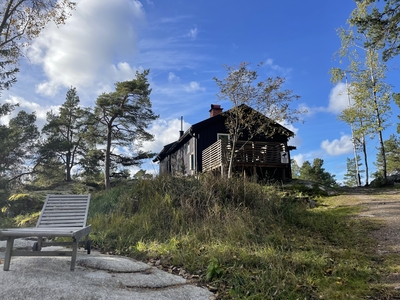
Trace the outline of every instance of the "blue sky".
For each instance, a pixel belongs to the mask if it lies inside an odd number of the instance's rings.
[[[324,159],[324,167],[340,181],[346,171],[346,157],[352,157],[351,131],[348,125],[337,120],[337,115],[347,103],[346,95],[339,95],[343,90],[344,84],[334,86],[330,81],[329,69],[338,65],[333,56],[340,46],[340,41],[336,34],[336,29],[346,25],[346,20],[355,6],[353,0],[318,1],[304,0],[271,1],[265,0],[240,1],[144,0],[77,0],[77,8],[64,27],[49,26],[33,44],[28,51],[27,59],[22,60],[17,84],[2,94],[3,101],[19,102],[21,109],[37,112],[39,128],[44,124],[46,111],[55,110],[64,102],[67,89],[71,86],[76,87],[83,106],[93,106],[98,95],[112,90],[115,82],[133,79],[136,70],[150,69],[151,97],[153,109],[160,117],[149,130],[155,135],[155,142],[145,144],[146,150],[160,151],[164,145],[178,139],[180,127],[180,117],[184,116],[185,128],[208,117],[210,104],[219,103],[225,110],[231,107],[230,102],[217,102],[218,89],[212,77],[223,78],[227,75],[222,65],[236,65],[242,62],[257,63],[264,62],[264,66],[258,71],[261,79],[271,76],[286,77],[285,89],[289,89],[302,98],[293,105],[308,108],[309,113],[303,116],[304,123],[294,124],[290,127],[297,135],[290,143],[298,147],[291,154],[300,163],[317,158]],[[388,82],[395,86],[399,74],[398,59],[394,59],[389,64]],[[392,125],[385,134],[385,139],[395,131],[399,109],[393,104]],[[368,151],[371,163],[376,157],[377,139],[368,140]],[[148,169],[159,169],[147,164]]]

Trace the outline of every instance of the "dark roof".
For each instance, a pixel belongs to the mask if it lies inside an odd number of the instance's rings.
[[[212,117],[208,118],[200,122],[194,124],[175,142],[164,146],[162,150],[156,157],[153,161],[154,162],[160,161],[166,157],[169,153],[173,153],[175,149],[178,149],[191,138],[192,135],[200,129],[211,124],[219,121],[226,118],[229,113],[232,109],[231,109]],[[271,123],[271,125],[279,127],[283,131],[287,132],[287,136],[294,136],[294,133],[290,130],[281,125],[262,114],[256,111],[260,115],[260,117],[265,118],[267,123]],[[255,110],[248,106],[244,104],[240,106],[250,110]]]

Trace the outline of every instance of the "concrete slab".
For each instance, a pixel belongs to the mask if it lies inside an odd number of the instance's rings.
[[[126,273],[141,272],[145,271],[150,268],[150,266],[142,262],[135,261],[130,259],[116,256],[91,256],[87,255],[82,257],[77,258],[76,264],[85,267],[113,272],[121,272]]]
[[[204,300],[215,299],[214,295],[207,289],[188,284],[184,278],[160,270],[147,264],[123,257],[103,255],[95,251],[89,256],[82,250],[78,255],[76,268],[74,272],[69,271],[70,257],[12,257],[10,271],[3,271],[2,262],[0,262],[0,299],[42,299],[46,300],[61,299],[110,299],[165,300],[170,299],[183,300],[193,299]],[[22,242],[18,246],[26,247],[26,243]]]

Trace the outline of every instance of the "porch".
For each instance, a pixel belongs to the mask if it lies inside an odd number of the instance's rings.
[[[290,169],[289,149],[284,143],[272,142],[264,142],[238,141],[235,146],[235,152],[233,160],[233,166],[236,171],[254,170],[250,173],[256,174],[260,172],[265,172],[270,169],[282,171],[281,177],[285,178],[285,169]],[[202,172],[219,171],[223,175],[228,166],[232,147],[232,144],[226,141],[221,139],[211,145],[202,152]]]

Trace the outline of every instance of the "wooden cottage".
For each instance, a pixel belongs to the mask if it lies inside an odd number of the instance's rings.
[[[273,178],[279,180],[291,179],[290,151],[296,148],[288,145],[289,138],[294,136],[293,132],[266,117],[247,106],[242,106],[270,128],[275,127],[274,134],[259,134],[248,140],[248,133],[243,133],[233,149],[226,123],[230,110],[223,112],[221,106],[212,104],[209,118],[193,125],[186,132],[180,131],[180,137],[176,142],[166,145],[153,161],[159,163],[159,173],[177,175],[195,175],[201,172],[215,172],[223,175],[227,173],[229,158],[232,150],[235,151],[234,156],[233,173],[239,173],[248,176],[256,175],[260,178]]]

